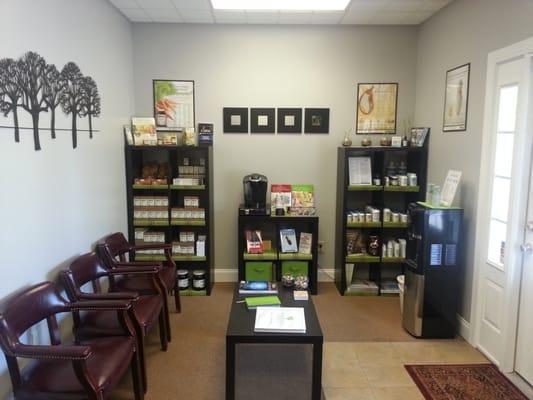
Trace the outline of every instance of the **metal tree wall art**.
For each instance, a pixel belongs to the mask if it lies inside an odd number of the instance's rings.
[[[71,131],[73,148],[77,148],[77,136],[80,131],[89,132],[89,138],[93,138],[93,118],[99,117],[101,112],[101,102],[96,83],[91,77],[83,75],[78,66],[72,62],[67,63],[60,72],[54,64],[48,64],[38,53],[29,51],[17,60],[8,58],[0,59],[0,110],[5,117],[13,115],[13,126],[8,126],[14,128],[15,141],[20,142],[20,129],[32,129],[35,150],[41,150],[39,130],[50,130],[52,139],[56,139],[56,131]],[[71,118],[71,129],[56,129],[56,111],[59,106],[66,115]],[[20,122],[19,108],[25,110],[31,117],[33,128],[19,126]],[[41,128],[39,125],[41,113],[48,113],[50,117],[50,128]],[[88,117],[88,129],[79,129],[79,120],[83,117]]]

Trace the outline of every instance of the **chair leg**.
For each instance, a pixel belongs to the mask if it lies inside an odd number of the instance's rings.
[[[135,400],[143,400],[144,398],[145,389],[142,384],[142,380],[140,370],[141,361],[140,360],[139,353],[135,352],[131,362],[132,377],[134,389],[134,396]]]
[[[170,320],[170,312],[168,302],[168,292],[164,292],[163,294],[164,300],[163,308],[165,321],[165,331],[167,338],[167,342],[171,342],[172,337],[171,339]]]
[[[164,313],[165,309],[162,309],[159,315],[159,331],[160,335],[161,347],[162,351],[167,351],[168,346],[167,342],[166,319]]]
[[[139,332],[137,341],[138,355],[141,375],[143,387],[143,392],[146,393],[147,391],[148,384],[147,379],[147,373],[145,356],[144,347],[145,347],[144,342],[144,337],[142,336],[142,332]]]
[[[179,292],[179,288],[178,283],[176,278],[174,288],[174,297],[175,301],[176,313],[181,313],[181,304]]]

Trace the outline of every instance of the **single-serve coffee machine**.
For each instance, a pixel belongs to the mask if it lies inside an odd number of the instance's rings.
[[[245,215],[269,215],[270,209],[266,203],[268,184],[267,176],[255,173],[244,176],[243,181],[244,203],[240,208],[240,214]]]

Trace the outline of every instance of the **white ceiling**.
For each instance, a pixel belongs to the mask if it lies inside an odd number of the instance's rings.
[[[221,24],[325,24],[334,25],[338,24],[359,25],[416,25],[421,23],[453,0],[352,0],[345,11],[285,12],[287,11],[241,11],[237,10],[229,11],[213,10],[210,0],[108,0],[130,20],[134,22],[196,23]]]

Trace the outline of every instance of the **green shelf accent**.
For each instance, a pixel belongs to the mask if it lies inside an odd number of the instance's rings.
[[[419,192],[420,188],[419,186],[384,186],[384,191],[387,192]]]
[[[160,190],[167,190],[169,187],[169,185],[148,185],[134,184],[133,187],[133,189],[140,189],[147,190],[145,189]]]
[[[139,219],[135,219],[133,223],[134,226],[140,226],[138,227],[147,226],[169,226],[168,220],[167,219],[161,220],[155,220]]]
[[[383,228],[407,228],[409,225],[409,223],[401,222],[383,222]]]
[[[274,252],[265,252],[261,254],[256,254],[246,253],[246,251],[243,255],[243,259],[246,261],[263,260],[277,260],[278,258],[278,254]]]
[[[205,290],[197,291],[192,289],[188,289],[186,290],[180,290],[179,293],[180,296],[207,296],[207,291]]]
[[[171,220],[171,225],[174,226],[204,226],[206,225],[205,220],[179,220],[173,219],[175,220]]]
[[[147,255],[141,254],[139,254],[135,256],[135,261],[147,261],[162,262],[166,261],[166,256],[164,255],[155,255],[145,254]]]
[[[205,190],[205,185],[170,185],[170,189],[173,190]]]
[[[377,228],[381,227],[381,222],[354,222],[350,223],[347,223],[347,228]]]
[[[373,293],[357,292],[354,292],[346,290],[344,294],[346,296],[378,296],[378,294],[377,292]]]
[[[175,261],[182,261],[191,262],[206,261],[206,257],[204,256],[181,255],[180,255],[173,255],[172,258]]]
[[[378,256],[358,255],[349,255],[347,256],[346,257],[346,262],[349,263],[379,263],[380,261],[380,257]]]
[[[430,204],[426,202],[417,202],[417,204],[418,204],[431,209],[444,210],[461,210],[462,208],[450,206],[435,206]]]
[[[383,263],[402,263],[406,261],[406,259],[405,258],[397,257],[383,257],[382,260]]]
[[[296,253],[279,253],[278,256],[279,260],[312,260],[313,258],[312,254]]]
[[[383,190],[383,186],[379,185],[351,185],[349,186],[348,187],[348,191],[379,191]]]

